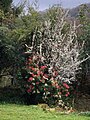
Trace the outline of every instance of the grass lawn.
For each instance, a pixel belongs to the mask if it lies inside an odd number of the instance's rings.
[[[43,111],[40,107],[36,106],[32,106],[34,105],[30,106],[21,105],[11,104],[0,104],[0,120],[90,120],[90,114],[79,115],[78,113],[75,113],[67,115],[62,115],[59,113],[51,112],[47,112]]]

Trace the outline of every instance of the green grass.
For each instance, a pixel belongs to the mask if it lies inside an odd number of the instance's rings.
[[[67,115],[62,115],[59,113],[51,112],[47,112],[43,111],[40,107],[31,105],[31,106],[20,105],[12,104],[0,104],[0,120],[90,120],[90,114],[86,115],[88,114],[83,114],[79,115],[78,113],[75,113]]]

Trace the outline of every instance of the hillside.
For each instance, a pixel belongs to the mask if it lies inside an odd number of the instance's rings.
[[[76,19],[78,17],[80,9],[82,5],[84,5],[86,4],[82,4],[74,8],[70,9],[65,9],[68,10],[69,10],[69,17],[68,15],[69,19],[74,19],[75,18]],[[43,11],[41,11],[39,12],[42,17],[44,17],[44,16],[48,11],[48,9],[47,9]],[[88,3],[87,5],[86,3],[87,8],[90,9],[90,3]],[[90,18],[90,13],[87,14],[87,11],[86,13]],[[63,9],[63,8],[62,7],[62,9]],[[89,9],[89,11],[90,11],[90,10]]]
[[[80,8],[82,5],[80,5],[74,8],[70,9],[69,13],[70,17],[74,17],[74,18],[78,17]],[[88,7],[86,8],[90,9],[90,3],[89,3],[85,5]],[[88,13],[88,16],[90,16],[90,13]]]

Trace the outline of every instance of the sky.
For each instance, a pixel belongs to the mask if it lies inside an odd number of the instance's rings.
[[[62,7],[67,8],[72,8],[77,6],[81,4],[88,3],[90,3],[90,0],[38,0],[39,8],[39,10],[44,10],[48,8],[48,7],[53,5],[56,4],[61,4]],[[13,2],[15,5],[22,1],[25,1],[23,0],[13,0]],[[27,0],[31,3],[35,0]]]

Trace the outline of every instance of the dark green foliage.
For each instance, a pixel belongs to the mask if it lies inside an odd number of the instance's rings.
[[[7,71],[14,76],[16,80],[16,75],[18,70],[22,65],[24,60],[23,58],[23,54],[25,50],[25,48],[24,44],[27,43],[29,42],[27,41],[31,41],[32,37],[31,35],[28,35],[33,32],[36,27],[36,26],[40,25],[38,23],[38,12],[37,12],[33,9],[32,9],[29,11],[33,14],[31,15],[24,15],[24,14],[19,17],[24,8],[24,4],[17,7],[15,7],[11,8],[10,4],[11,6],[12,1],[5,0],[3,1],[4,0],[0,1],[1,5],[0,18],[0,36],[0,74],[4,68],[6,73]],[[27,37],[30,36],[31,38],[31,39]],[[7,6],[8,8],[8,9],[6,8]],[[5,10],[4,8],[5,6]],[[8,14],[7,12],[8,10]]]
[[[81,30],[82,32],[80,36],[78,38],[80,43],[84,42],[84,46],[82,51],[83,51],[81,54],[80,59],[83,59],[87,57],[88,56],[90,56],[90,18],[87,16],[90,10],[89,9],[86,5],[85,5],[81,6],[81,8],[79,14],[79,19],[82,26],[81,25]],[[82,92],[87,92],[89,95],[89,89],[86,89],[90,87],[90,81],[89,83],[90,75],[90,57],[89,59],[82,63],[81,66],[82,70],[81,75],[81,84],[80,89],[84,91]]]
[[[8,12],[11,6],[12,0],[0,0],[0,9],[2,9],[5,13]]]

